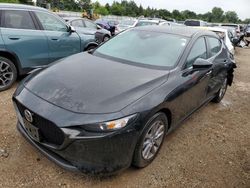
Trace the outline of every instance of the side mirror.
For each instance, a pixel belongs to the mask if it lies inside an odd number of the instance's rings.
[[[193,69],[206,69],[212,67],[213,64],[210,62],[204,59],[200,58],[198,58],[193,64]]]
[[[72,33],[77,31],[75,29],[73,26],[72,26],[68,26],[68,32]]]

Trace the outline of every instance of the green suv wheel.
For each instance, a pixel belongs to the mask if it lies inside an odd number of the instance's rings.
[[[9,89],[13,84],[16,80],[17,76],[17,70],[13,62],[6,58],[0,56],[0,91],[3,91]]]

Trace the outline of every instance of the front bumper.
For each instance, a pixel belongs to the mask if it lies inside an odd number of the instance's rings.
[[[21,134],[34,146],[49,159],[54,162],[58,165],[67,170],[74,171],[78,171],[89,174],[101,174],[99,175],[116,173],[129,167],[133,156],[133,152],[137,141],[137,131],[131,131],[120,132],[119,134],[109,135],[105,137],[98,138],[74,139],[70,140],[70,144],[65,147],[61,149],[57,149],[49,147],[47,147],[43,144],[36,141],[28,134],[20,122],[18,122],[17,127]]]
[[[23,127],[19,121],[17,127],[23,136],[34,146],[49,159],[66,170],[83,172],[89,174],[97,174],[102,175],[113,174],[118,172],[129,167],[133,156],[133,152],[137,141],[137,131],[131,131],[125,132],[111,136],[104,137],[95,139],[94,138],[88,139],[84,139],[72,140],[70,144],[66,147],[62,149],[57,149],[49,148],[38,142],[32,139]]]
[[[75,137],[64,129],[74,130],[73,124],[74,125],[90,124],[94,122],[104,122],[108,120],[121,118],[123,116],[119,113],[107,114],[80,114],[68,111],[47,102],[32,93],[22,86],[19,86],[13,97],[14,106],[17,112],[18,120],[18,129],[27,140],[51,160],[60,166],[68,170],[77,171],[93,174],[113,174],[130,166],[137,141],[141,130],[137,128],[140,121],[135,121],[120,130],[107,134],[99,134],[87,132],[82,135],[82,137]],[[17,102],[23,104],[24,107],[32,112],[36,117],[38,115],[52,123],[65,134],[66,142],[58,147],[52,147],[50,145],[43,142],[39,142],[32,138],[26,131],[23,126],[22,121],[23,118],[17,106]],[[42,124],[43,128],[50,128],[50,124],[46,124],[47,121]]]

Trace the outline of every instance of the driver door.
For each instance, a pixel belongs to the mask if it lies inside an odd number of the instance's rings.
[[[207,69],[194,69],[193,66],[194,62],[199,58],[206,59],[208,59],[208,54],[206,42],[204,37],[199,37],[196,41],[192,47],[186,60],[186,62],[182,71],[181,77],[182,83],[182,91],[184,91],[180,99],[182,107],[181,117],[180,118],[186,117],[188,115],[194,110],[200,106],[206,99],[206,93],[208,85],[211,75],[211,70]]]

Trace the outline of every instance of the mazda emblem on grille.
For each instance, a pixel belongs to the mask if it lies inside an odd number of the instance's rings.
[[[27,121],[31,123],[33,122],[33,117],[32,113],[28,110],[26,110],[28,109],[24,110],[24,114]]]

